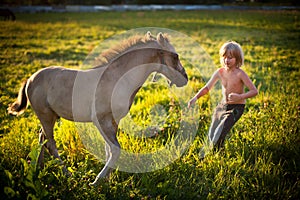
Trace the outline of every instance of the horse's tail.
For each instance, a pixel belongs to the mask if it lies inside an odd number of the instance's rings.
[[[26,89],[27,81],[24,81],[19,91],[18,97],[16,101],[8,107],[8,113],[12,115],[18,115],[22,114],[27,107],[28,101],[26,93]]]

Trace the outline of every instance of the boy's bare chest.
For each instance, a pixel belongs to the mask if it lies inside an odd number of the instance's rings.
[[[225,89],[236,88],[240,88],[242,85],[241,79],[239,77],[236,73],[222,73],[221,76],[220,76],[223,87],[225,87]]]

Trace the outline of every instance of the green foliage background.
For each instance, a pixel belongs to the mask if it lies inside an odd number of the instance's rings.
[[[6,199],[164,199],[299,199],[300,183],[300,158],[299,113],[300,109],[299,96],[300,28],[298,11],[210,11],[178,12],[164,11],[162,12],[116,12],[94,13],[60,13],[17,14],[17,21],[0,21],[0,39],[0,87],[1,91],[0,104],[0,197]],[[20,117],[7,116],[6,107],[14,101],[21,82],[39,69],[52,65],[61,65],[72,68],[79,66],[91,50],[104,40],[122,31],[135,28],[152,26],[169,28],[186,34],[196,40],[212,57],[216,65],[219,65],[218,49],[225,41],[235,40],[241,44],[245,53],[245,64],[243,68],[249,75],[259,89],[259,95],[247,101],[246,112],[230,133],[230,139],[226,141],[224,149],[210,154],[201,161],[198,155],[209,126],[211,113],[206,100],[199,101],[200,114],[199,128],[194,142],[181,158],[172,164],[158,171],[140,174],[136,174],[114,171],[108,180],[104,180],[98,188],[89,188],[88,183],[92,181],[103,166],[97,159],[86,151],[72,123],[62,120],[55,126],[55,136],[60,153],[68,168],[72,173],[71,177],[64,176],[61,167],[57,161],[48,156],[44,170],[37,169],[36,160],[39,153],[38,138],[39,122],[30,108]],[[123,133],[119,133],[119,139],[123,148],[132,149],[140,149],[140,142]],[[163,101],[169,108],[170,119],[167,130],[162,132],[161,138],[167,140],[178,119],[171,115],[172,108],[177,108],[171,102]],[[192,72],[188,70],[190,82],[196,92],[202,83]],[[146,110],[147,98],[145,101],[135,101],[135,110]],[[138,97],[149,96],[146,89],[138,92]],[[158,143],[149,140],[154,149]],[[164,98],[153,95],[152,98]]]

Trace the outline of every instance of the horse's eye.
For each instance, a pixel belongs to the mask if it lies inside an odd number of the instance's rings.
[[[178,60],[178,54],[174,54],[174,59]]]

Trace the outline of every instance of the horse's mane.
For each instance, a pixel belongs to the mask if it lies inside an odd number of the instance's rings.
[[[98,68],[103,66],[105,65],[116,58],[120,55],[127,51],[135,48],[141,45],[144,45],[148,43],[156,41],[156,39],[154,36],[150,35],[140,36],[141,35],[136,35],[134,36],[127,38],[129,39],[124,40],[120,43],[117,45],[112,47],[107,50],[104,51],[95,59],[94,64],[95,67],[93,68]],[[167,41],[169,41],[167,34],[163,34],[164,39]]]

